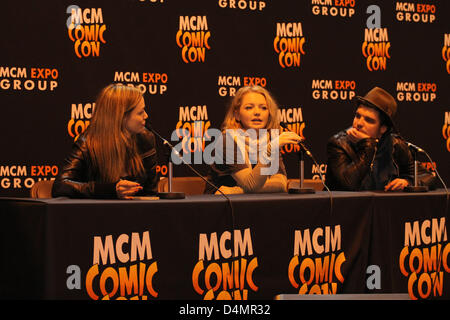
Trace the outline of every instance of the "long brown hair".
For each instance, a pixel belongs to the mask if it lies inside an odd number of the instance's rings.
[[[269,92],[264,88],[260,86],[246,86],[240,88],[236,93],[228,108],[221,128],[222,130],[231,129],[243,129],[241,124],[236,118],[236,113],[239,112],[243,98],[247,93],[253,92],[261,94],[265,97],[267,105],[269,112],[269,117],[268,122],[265,129],[280,129],[280,123],[278,111],[278,106],[275,100]]]
[[[142,174],[144,170],[141,157],[139,156],[135,139],[126,129],[124,125],[124,121],[132,110],[133,110],[143,97],[141,91],[133,87],[115,84],[111,84],[102,90],[97,98],[94,112],[89,126],[86,132],[86,139],[88,148],[94,168],[94,172],[98,172],[97,180],[104,182],[115,182],[119,180],[123,174],[135,176]]]

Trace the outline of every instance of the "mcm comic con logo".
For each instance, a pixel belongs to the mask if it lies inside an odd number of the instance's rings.
[[[77,265],[72,265],[68,266],[66,272],[68,275],[66,283],[69,290],[77,289],[81,291],[81,282],[83,278],[86,292],[92,300],[147,300],[158,297],[158,293],[154,285],[154,281],[158,272],[158,264],[152,253],[152,248],[149,231],[142,232],[132,232],[131,235],[124,233],[116,237],[112,235],[98,236],[94,236],[93,241],[93,251],[92,264],[87,271],[82,273],[81,268]]]
[[[179,16],[179,29],[176,35],[176,42],[178,47],[181,48],[181,58],[184,63],[204,63],[206,58],[206,50],[210,50],[211,48],[210,44],[211,32],[209,31],[207,17],[205,16]]]
[[[390,50],[391,46],[389,39],[388,28],[381,28],[381,9],[376,5],[371,5],[367,8],[366,13],[370,14],[366,22],[366,27],[364,31],[364,41],[361,48],[362,54],[366,61],[366,66],[369,71],[383,71],[387,69],[387,61],[391,58],[391,54]]]
[[[273,41],[273,47],[275,52],[278,56],[278,63],[283,68],[300,67],[302,58],[305,54],[305,50],[304,46],[306,41],[303,31],[302,22],[278,22],[276,25],[276,35]]]
[[[192,272],[192,284],[195,291],[204,300],[248,300],[250,293],[258,291],[259,287],[255,284],[253,273],[258,266],[258,259],[254,252],[253,246],[251,228],[240,230],[225,231],[219,235],[215,232],[209,234],[205,233],[199,234],[199,252],[198,261],[195,265]]]
[[[83,9],[75,5],[72,5],[67,8],[66,13],[70,14],[66,24],[69,39],[74,43],[74,50],[75,54],[78,58],[99,57],[102,44],[106,44],[105,36],[106,26],[103,19],[102,8],[87,8]]]

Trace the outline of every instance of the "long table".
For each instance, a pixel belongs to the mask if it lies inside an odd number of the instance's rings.
[[[273,299],[279,294],[408,293],[411,299],[450,299],[449,244],[447,234],[448,195],[440,190],[420,194],[369,192],[319,192],[310,195],[264,194],[230,195],[230,202],[222,196],[211,195],[189,196],[180,200],[107,200],[0,198],[1,231],[0,298],[63,299],[195,299]]]

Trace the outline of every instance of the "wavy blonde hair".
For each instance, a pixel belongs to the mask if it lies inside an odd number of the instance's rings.
[[[98,175],[96,179],[103,182],[115,182],[119,180],[123,174],[135,176],[141,175],[144,171],[142,160],[138,153],[135,136],[131,135],[125,128],[125,122],[129,114],[137,105],[143,97],[141,91],[133,87],[115,84],[111,84],[104,88],[97,97],[95,108],[90,124],[86,132],[86,138],[88,150],[90,154],[94,168]]]
[[[275,100],[269,92],[264,88],[260,86],[246,86],[240,88],[236,93],[234,97],[229,105],[221,128],[222,130],[231,129],[243,129],[242,125],[236,118],[236,114],[239,110],[241,106],[243,98],[246,94],[252,92],[262,94],[265,98],[269,112],[269,117],[268,122],[265,129],[280,129],[280,122],[278,110],[278,106]]]

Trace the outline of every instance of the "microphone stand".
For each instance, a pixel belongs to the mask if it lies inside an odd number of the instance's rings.
[[[418,183],[418,164],[417,155],[418,151],[414,148],[409,148],[411,149],[414,156],[414,186],[406,186],[404,189],[405,192],[409,192],[413,193],[418,192],[426,192],[428,191],[428,187],[426,186],[419,186]]]
[[[314,194],[315,190],[312,188],[304,188],[304,155],[305,151],[302,145],[300,143],[300,149],[298,153],[299,159],[299,188],[289,188],[288,193],[291,194]]]
[[[166,147],[166,152],[168,164],[168,192],[160,192],[157,194],[160,199],[184,199],[185,197],[185,193],[183,192],[173,192],[172,189],[173,168],[173,164],[171,160],[171,154],[172,146],[165,140],[164,144],[167,148]]]
[[[298,156],[302,157],[300,159],[300,179],[302,179],[303,175],[303,159],[305,151],[306,153],[317,167],[319,167],[313,155],[303,143],[299,143],[300,147],[301,155]],[[325,180],[320,170],[318,170],[323,186],[324,186],[328,193],[330,198],[330,218],[331,218],[333,211],[333,200],[332,193],[328,187],[325,183]],[[289,131],[291,131],[288,127],[285,122],[280,122],[280,126]],[[288,190],[289,193],[297,193],[295,189],[293,188]],[[302,190],[303,184],[302,186],[302,181],[298,182],[301,184],[299,189],[296,190]]]

